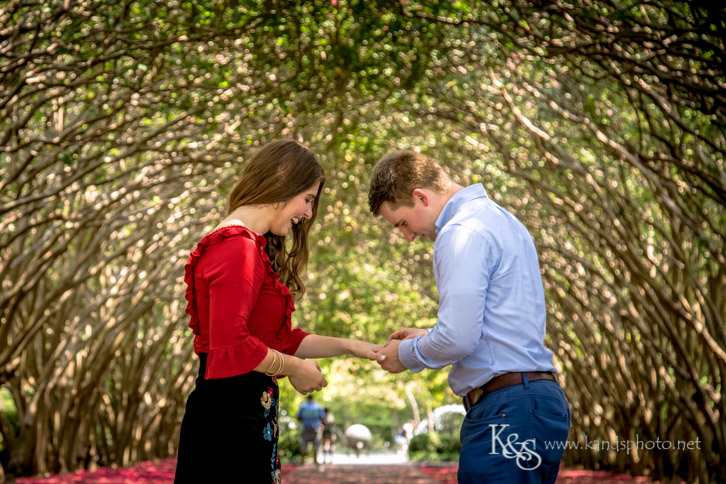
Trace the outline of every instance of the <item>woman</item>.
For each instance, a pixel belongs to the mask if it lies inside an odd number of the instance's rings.
[[[314,153],[296,141],[282,140],[266,144],[250,158],[239,181],[230,194],[228,215],[217,228],[203,238],[192,253],[186,266],[187,299],[195,350],[201,360],[195,389],[189,396],[181,429],[175,483],[233,482],[280,483],[280,462],[277,450],[278,377],[286,375],[295,389],[304,395],[328,385],[317,363],[306,358],[330,357],[347,354],[374,360],[379,346],[359,341],[313,335],[291,327],[291,314],[294,310],[293,296],[302,296],[304,289],[301,274],[308,259],[308,233],[316,217],[324,175]],[[285,243],[290,231],[292,244]]]

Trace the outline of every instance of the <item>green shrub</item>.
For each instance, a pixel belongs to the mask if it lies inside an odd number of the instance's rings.
[[[279,434],[278,447],[278,451],[281,461],[289,463],[295,461],[299,461],[301,453],[301,448],[299,432],[298,430],[289,429],[285,429]]]
[[[414,436],[409,443],[408,452],[410,461],[458,461],[459,456],[461,449],[461,444],[458,436],[446,434],[430,433],[423,433]]]

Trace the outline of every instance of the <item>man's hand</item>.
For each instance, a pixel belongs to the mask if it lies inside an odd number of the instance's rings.
[[[428,333],[428,329],[414,328],[404,328],[406,329],[399,330],[393,333],[388,337],[387,342],[391,342],[393,340],[401,340],[410,339],[425,335]]]
[[[402,372],[408,369],[400,362],[398,355],[398,349],[401,342],[400,340],[389,340],[389,341],[381,350],[377,351],[377,358],[376,360],[383,369],[393,374]]]

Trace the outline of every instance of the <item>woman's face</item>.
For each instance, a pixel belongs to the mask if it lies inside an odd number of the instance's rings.
[[[314,185],[294,197],[286,203],[274,209],[270,227],[270,231],[274,234],[280,236],[285,236],[292,227],[292,226],[312,217],[313,204],[320,187],[320,182],[316,182]]]

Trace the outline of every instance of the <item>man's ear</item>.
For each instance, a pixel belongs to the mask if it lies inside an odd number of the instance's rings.
[[[412,193],[414,200],[417,199],[421,200],[422,204],[427,208],[430,204],[430,200],[429,195],[426,191],[422,189],[417,188],[412,191]]]

